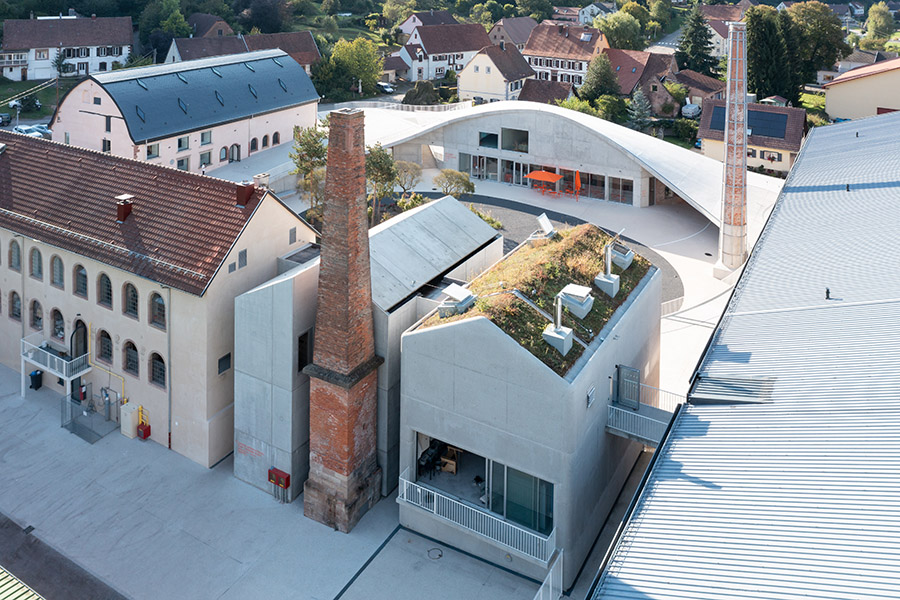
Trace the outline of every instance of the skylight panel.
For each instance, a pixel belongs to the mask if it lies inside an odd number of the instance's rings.
[[[220,92],[216,90],[215,92],[215,96],[219,103],[223,106],[225,105],[223,96]]]
[[[211,67],[211,71],[220,78],[223,77],[220,71],[215,67]]]
[[[278,66],[283,68],[283,64],[276,58],[272,58],[273,62],[278,65]]]
[[[250,70],[250,71],[255,72],[255,68],[249,63],[245,62],[244,65],[244,66]]]
[[[146,90],[148,89],[147,85],[146,84],[143,80],[139,79],[136,79],[136,83],[142,88]]]
[[[178,72],[177,71],[176,76],[184,83],[188,83],[187,79],[186,79],[182,73]]]
[[[144,111],[140,108],[141,107],[136,105],[136,111],[137,115],[141,120],[142,122],[146,122],[146,117]]]
[[[283,80],[280,78],[278,78],[278,82],[280,86],[283,90],[287,92],[287,87]]]
[[[248,86],[250,93],[255,97],[253,98],[258,98],[257,92],[256,91],[254,87],[250,84],[248,84]]]
[[[187,106],[184,101],[180,98],[178,98],[178,105],[185,114],[187,114]]]

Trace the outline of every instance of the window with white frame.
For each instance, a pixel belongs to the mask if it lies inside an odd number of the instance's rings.
[[[182,136],[177,139],[177,151],[182,151],[190,149],[190,140],[189,136]]]
[[[49,60],[49,49],[35,49],[35,60]]]

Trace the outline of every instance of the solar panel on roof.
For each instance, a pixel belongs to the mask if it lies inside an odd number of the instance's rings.
[[[752,135],[784,139],[786,134],[787,115],[782,113],[774,113],[760,110],[748,109],[747,126]],[[709,129],[719,131],[724,131],[725,125],[725,106],[714,106]]]

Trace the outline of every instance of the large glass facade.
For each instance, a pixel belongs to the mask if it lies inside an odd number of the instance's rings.
[[[529,136],[528,131],[515,129],[501,128],[501,145],[503,150],[514,151],[524,153],[528,153],[529,147]]]
[[[612,177],[610,179],[610,200],[617,202],[628,204],[633,204],[633,181],[629,179],[623,179]]]

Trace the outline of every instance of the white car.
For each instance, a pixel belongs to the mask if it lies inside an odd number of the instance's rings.
[[[699,116],[701,112],[701,106],[697,104],[686,104],[682,109],[682,116],[689,118],[695,118]]]
[[[384,82],[377,82],[376,85],[382,93],[392,94],[395,90],[393,86],[388,83]]]

